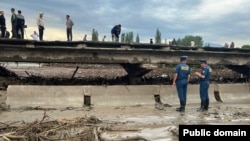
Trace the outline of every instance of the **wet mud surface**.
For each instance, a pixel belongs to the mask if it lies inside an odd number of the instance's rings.
[[[36,141],[41,140],[54,140],[58,139],[72,141],[108,141],[112,140],[117,141],[178,141],[178,126],[182,124],[207,124],[226,125],[241,124],[246,125],[250,124],[250,100],[248,97],[239,99],[225,99],[221,102],[211,102],[208,111],[202,112],[196,112],[201,103],[187,103],[185,114],[178,113],[174,110],[180,105],[176,104],[159,108],[155,105],[116,106],[96,106],[94,105],[82,107],[66,107],[61,109],[37,107],[20,107],[15,109],[11,109],[5,104],[6,100],[6,89],[10,84],[21,85],[28,84],[43,85],[52,84],[50,85],[61,84],[92,84],[97,85],[101,84],[108,85],[119,83],[126,84],[126,80],[122,78],[127,74],[121,67],[115,66],[106,67],[97,65],[95,66],[81,66],[73,78],[77,79],[70,79],[75,70],[74,66],[63,68],[59,65],[52,68],[47,66],[28,69],[25,67],[6,67],[17,75],[2,72],[0,79],[1,86],[0,95],[0,141],[10,139],[20,140],[27,139]],[[172,68],[156,69],[144,76],[144,83],[165,84],[171,83]],[[233,83],[240,80],[245,81],[244,77],[237,73],[227,69],[219,69],[213,72],[213,78],[214,82],[221,83]],[[193,78],[193,83],[197,83],[195,78]],[[215,98],[211,94],[210,98]]]
[[[181,124],[189,124],[187,125],[198,124],[227,125],[241,124],[246,125],[250,124],[250,99],[237,99],[224,102],[213,102],[211,103],[208,111],[202,112],[196,112],[200,104],[196,103],[187,104],[185,113],[179,113],[174,110],[180,105],[173,105],[160,109],[160,110],[153,105],[120,106],[114,107],[104,107],[102,106],[98,107],[93,105],[89,107],[67,107],[60,109],[36,107],[21,107],[16,109],[2,110],[0,113],[0,137],[16,130],[19,131],[20,129],[27,130],[23,135],[27,136],[37,131],[41,138],[59,138],[59,134],[64,136],[68,131],[69,136],[68,140],[73,140],[73,138],[80,140],[83,134],[88,133],[88,140],[93,141],[117,140],[126,141],[161,141],[165,140],[174,141],[178,141],[178,126]],[[50,128],[55,128],[54,134],[45,134],[43,133],[50,130],[45,127],[44,123],[49,124]],[[36,129],[34,126],[34,131],[29,128],[32,125],[36,125]],[[13,134],[13,136],[22,136],[15,133]],[[63,126],[63,130],[56,129]]]

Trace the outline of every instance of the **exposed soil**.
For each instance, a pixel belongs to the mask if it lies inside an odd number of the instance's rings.
[[[187,104],[186,111],[183,115],[175,111],[175,108],[179,105],[173,105],[173,107],[166,107],[160,110],[156,109],[154,105],[146,105],[111,107],[80,107],[76,108],[72,107],[68,107],[63,109],[44,109],[41,107],[22,107],[5,112],[0,113],[1,122],[0,123],[0,138],[3,137],[10,139],[18,138],[19,140],[24,139],[29,139],[33,141],[60,139],[60,140],[75,141],[83,140],[84,141],[108,141],[112,140],[117,141],[163,141],[167,140],[172,141],[178,141],[179,132],[178,131],[178,125],[183,124],[190,124],[229,125],[239,124],[240,125],[249,125],[250,117],[249,99],[241,101],[243,100],[230,101],[222,103],[212,103],[208,112],[197,112],[200,103],[194,104]]]

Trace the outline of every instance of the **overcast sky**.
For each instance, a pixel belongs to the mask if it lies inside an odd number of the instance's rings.
[[[150,38],[154,38],[157,29],[158,27],[162,35],[162,43],[166,39],[171,40],[174,38],[182,38],[186,35],[201,36],[205,43],[213,43],[223,45],[227,42],[229,44],[233,41],[237,47],[250,44],[250,15],[250,5],[249,0],[165,0],[1,0],[0,9],[4,11],[8,30],[10,30],[10,20],[11,14],[10,9],[15,7],[16,10],[21,10],[26,20],[27,27],[26,34],[29,40],[32,32],[37,29],[36,21],[40,12],[44,13],[45,28],[44,39],[47,40],[66,40],[65,21],[65,16],[69,14],[74,23],[73,32],[73,41],[82,40],[84,35],[87,34],[87,39],[91,41],[91,34],[93,28],[97,30],[99,34],[99,40],[101,40],[104,35],[107,35],[107,40],[110,40],[110,31],[113,26],[117,24],[122,24],[122,33],[125,33],[133,31],[134,35],[139,34],[141,42],[148,43]]]

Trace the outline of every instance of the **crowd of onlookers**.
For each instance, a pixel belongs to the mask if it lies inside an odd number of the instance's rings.
[[[10,32],[7,30],[5,17],[4,15],[4,11],[0,11],[0,38],[5,38],[20,39],[24,39],[25,29],[27,26],[25,23],[25,19],[23,15],[21,10],[18,10],[17,15],[14,8],[11,8],[11,38],[10,36]],[[43,17],[43,13],[39,13],[39,16],[37,22],[39,33],[39,35],[35,30],[33,34],[31,34],[32,39],[37,40],[43,40],[43,34],[44,26]]]
[[[17,15],[14,8],[11,8],[11,31],[12,35],[10,38],[10,33],[7,29],[6,27],[6,23],[4,15],[4,11],[0,11],[0,38],[9,38],[20,39],[24,39],[24,34],[25,30],[23,29],[27,28],[27,25],[25,25],[25,19],[23,15],[21,10],[18,10]],[[38,32],[39,32],[38,34],[35,30],[30,36],[31,36],[33,40],[42,41],[43,41],[43,37],[45,28],[44,23],[43,17],[43,13],[41,12],[40,12],[37,20]],[[73,37],[72,30],[74,24],[69,15],[66,15],[66,29],[67,41],[72,41]],[[115,25],[111,30],[112,41],[116,41],[115,42],[119,41],[119,36],[121,32],[121,24],[117,24],[119,25]],[[225,43],[224,46],[226,48],[234,48],[235,46],[234,42],[231,42],[231,44]],[[165,40],[166,44],[173,45],[173,46],[177,45],[177,42],[174,37],[174,39],[168,43]],[[195,47],[195,42],[191,40],[190,45],[191,47]],[[86,41],[87,39],[87,35],[85,34],[84,38],[83,36],[83,41]],[[150,39],[150,44],[153,44],[153,39]],[[104,36],[103,39],[104,42],[106,37],[106,36]]]
[[[0,38],[9,38],[20,39],[24,39],[24,36],[25,28],[27,28],[27,25],[25,25],[25,19],[22,13],[19,9],[17,15],[14,8],[11,8],[11,14],[12,12],[11,19],[11,31],[12,35],[10,38],[10,34],[6,27],[6,23],[4,15],[4,11],[0,11],[0,27],[1,29],[0,34],[1,34]],[[43,37],[45,28],[43,17],[43,13],[41,12],[40,12],[37,20],[38,32],[38,34],[35,30],[30,36],[31,36],[33,40],[38,40],[43,41]],[[66,29],[67,41],[72,41],[73,37],[72,30],[74,23],[71,19],[69,15],[66,15]],[[115,25],[111,30],[112,41],[119,41],[119,37],[121,30],[121,25],[119,24],[117,25]],[[83,36],[83,41],[86,41],[87,39],[87,35],[85,34],[84,38]],[[106,37],[106,36],[104,36],[103,39],[104,42]]]
[[[17,15],[14,8],[11,8],[11,38],[10,36],[10,32],[7,30],[5,17],[4,15],[4,11],[0,11],[0,38],[7,38],[20,39],[24,39],[25,28],[27,28],[27,26],[25,23],[25,19],[23,15],[21,10],[18,10]],[[43,17],[43,13],[41,12],[38,17],[37,22],[38,30],[38,34],[35,30],[30,36],[33,38],[31,39],[43,41],[43,37],[45,28],[44,23]],[[72,29],[73,23],[69,15],[66,15],[66,21],[67,35],[68,41],[71,41],[72,39]]]
[[[11,8],[11,14],[12,12],[11,19],[11,30],[12,36],[11,38],[24,39],[24,28],[28,27],[25,24],[25,19],[23,15],[22,14],[21,10],[18,10],[18,11],[17,15],[14,8]],[[4,11],[0,11],[0,18],[1,38],[10,38],[10,33],[9,32],[6,27],[6,23],[4,13]]]

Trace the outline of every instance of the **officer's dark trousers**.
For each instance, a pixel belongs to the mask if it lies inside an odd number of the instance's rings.
[[[208,110],[209,102],[209,97],[208,93],[209,85],[209,81],[200,81],[200,89],[199,87],[200,92],[201,106],[200,110],[202,111],[204,110]]]
[[[187,91],[187,87],[188,83],[187,80],[177,80],[176,86],[178,94],[178,95],[180,102],[180,109],[181,111],[185,111],[186,99]]]

